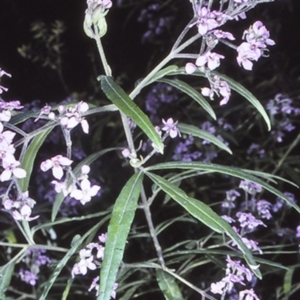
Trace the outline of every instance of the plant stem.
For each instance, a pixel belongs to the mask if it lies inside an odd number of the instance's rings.
[[[165,263],[162,252],[162,249],[159,243],[157,236],[156,231],[154,227],[151,214],[150,207],[149,203],[148,203],[144,188],[145,187],[142,187],[141,194],[142,204],[143,202],[143,208],[148,225],[151,237],[153,241],[156,251],[159,261],[163,269],[165,269]]]

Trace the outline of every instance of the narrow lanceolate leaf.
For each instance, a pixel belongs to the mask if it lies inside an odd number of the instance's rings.
[[[172,276],[161,269],[156,269],[156,276],[160,289],[163,293],[166,300],[180,300],[184,299],[180,290],[173,276]]]
[[[10,285],[12,276],[14,271],[15,263],[16,262],[12,261],[10,263],[6,265],[6,266],[2,271],[0,275],[0,299],[5,299],[5,293],[7,289]]]
[[[101,87],[104,92],[109,99],[118,107],[120,111],[133,120],[143,131],[153,143],[157,150],[162,154],[164,146],[159,136],[151,122],[148,117],[144,113],[132,100],[118,84],[116,84],[112,78],[107,76],[101,76]]]
[[[269,132],[271,129],[271,123],[269,117],[266,112],[264,108],[261,104],[259,100],[247,89],[242,85],[226,75],[215,72],[212,72],[217,75],[223,80],[227,82],[230,88],[238,93],[251,103],[258,111],[261,115],[265,121],[267,125]]]
[[[176,72],[177,69],[178,71],[178,66],[176,65],[170,65],[156,73],[150,80],[147,84],[148,85],[168,75],[168,74]]]
[[[221,74],[213,70],[212,74],[215,75],[219,76],[222,80],[226,81],[232,90],[236,91],[238,93],[251,103],[258,111],[262,116],[266,123],[269,131],[271,128],[271,123],[269,118],[264,108],[256,97],[247,89],[242,85],[231,78],[223,74]],[[169,72],[168,75],[190,75],[186,73],[184,68],[179,68],[173,72]],[[198,70],[192,74],[194,75],[203,77],[207,76],[202,72]]]
[[[183,81],[180,80],[160,79],[159,82],[162,82],[172,86],[180,90],[181,91],[186,94],[194,100],[215,120],[216,120],[216,116],[211,106],[203,96],[195,89]]]
[[[253,257],[251,252],[243,242],[239,235],[235,232],[227,222],[212,210],[209,206],[202,202],[186,195],[184,191],[162,177],[159,176],[152,173],[147,173],[151,180],[166,193],[170,195],[172,199],[176,201],[180,205],[191,215],[210,228],[215,231],[219,233],[224,233],[228,235],[234,242],[239,248],[242,252],[246,261],[254,274],[259,278],[261,278],[261,274],[257,267],[258,266]]]
[[[103,225],[107,220],[107,218],[103,218],[95,225],[86,232],[82,237],[79,235],[75,235],[71,243],[70,248],[65,255],[61,260],[59,260],[50,276],[50,277],[47,281],[43,286],[44,287],[41,296],[37,299],[42,300],[44,300],[49,299],[48,294],[53,285],[56,281],[63,268],[65,268],[68,264],[69,259],[76,253],[79,247],[83,248],[84,243],[87,238],[88,237],[98,231],[99,227]],[[69,272],[71,273],[70,269]],[[69,282],[68,285],[70,284]]]
[[[83,244],[83,243],[86,238],[86,233],[84,236],[77,239],[76,240],[76,241],[72,243],[71,247],[64,257],[60,260],[51,274],[51,275],[44,287],[42,294],[39,298],[39,300],[46,300],[49,292],[54,283],[55,283],[58,276],[62,270],[67,264],[70,258],[74,255],[77,250],[78,247]]]
[[[211,134],[206,131],[200,129],[195,126],[182,123],[178,123],[178,125],[177,126],[181,133],[189,134],[195,137],[199,137],[200,138],[208,141],[214,144],[220,148],[226,151],[231,154],[232,154],[231,150],[219,139],[215,136]]]
[[[145,169],[149,171],[152,170],[173,169],[196,170],[200,170],[225,174],[233,176],[241,179],[250,181],[258,184],[275,195],[279,197],[285,201],[296,210],[300,213],[300,207],[292,201],[285,195],[277,189],[252,174],[251,175],[251,170],[245,170],[238,168],[225,166],[216,164],[196,162],[169,162],[165,163],[158,164]],[[262,176],[262,171],[259,176]]]
[[[33,140],[27,149],[21,163],[21,168],[23,168],[26,172],[26,177],[18,180],[20,187],[23,192],[27,191],[32,172],[33,167],[37,153],[42,145],[44,141],[49,134],[52,130],[54,128],[50,128],[38,134]]]
[[[143,176],[141,173],[135,173],[128,181],[120,193],[115,203],[108,228],[107,237],[105,245],[104,259],[101,267],[100,278],[100,283],[98,300],[108,300],[110,299],[113,286],[116,281],[118,270],[123,257],[123,255],[127,239],[134,216],[137,208],[138,200],[142,186]]]

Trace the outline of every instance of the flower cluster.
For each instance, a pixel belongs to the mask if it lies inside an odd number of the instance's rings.
[[[273,124],[272,125],[272,129],[271,133],[275,139],[278,143],[282,142],[285,135],[289,132],[294,131],[295,127],[292,121],[291,117],[300,115],[300,108],[293,106],[293,100],[281,94],[277,94],[274,98],[269,100],[266,106],[266,108],[269,112],[272,117]]]
[[[216,10],[212,11],[206,7],[197,6],[196,11],[196,15],[197,19],[196,21],[191,23],[190,26],[191,27],[196,25],[198,29],[199,34],[204,35],[206,34],[213,29],[218,27],[225,23],[229,16],[221,12]]]
[[[142,9],[138,18],[138,22],[145,23],[147,24],[147,31],[143,34],[142,39],[142,43],[151,43],[154,39],[155,38],[162,35],[166,32],[168,32],[171,27],[174,17],[170,15],[162,16],[157,14],[162,11],[160,10],[162,9],[162,5],[158,3],[154,3],[147,6],[146,8]]]
[[[26,177],[26,171],[20,167],[21,163],[15,157],[16,148],[13,143],[13,140],[16,134],[9,130],[5,130],[5,126],[11,119],[13,111],[22,108],[19,101],[15,101],[5,102],[1,100],[0,105],[0,172],[1,170],[0,179],[1,182],[5,182],[12,181],[10,188],[15,184],[17,179],[21,179]],[[35,201],[28,196],[28,191],[21,194],[16,198],[11,195],[9,197],[9,190],[2,196],[4,209],[11,213],[14,219],[19,220],[32,220],[38,217],[30,217]],[[11,77],[11,75],[0,69],[0,78],[4,75]],[[6,88],[0,87],[1,93],[8,90]]]
[[[201,157],[201,162],[210,162],[218,156],[215,145],[211,143],[207,140],[202,140],[201,143],[197,143],[193,137],[189,135],[190,136],[184,136],[184,139],[179,142],[176,146],[172,158],[177,161],[191,161],[196,160]],[[202,130],[214,135],[221,141],[226,145],[229,145],[223,138],[220,134],[215,134],[217,129],[211,122],[207,121],[201,124],[201,128]],[[224,119],[220,118],[218,122],[222,129],[227,130],[233,130],[232,128]]]
[[[41,266],[45,266],[50,264],[51,263],[51,259],[47,256],[45,254],[46,250],[34,248],[27,251],[26,254],[22,260],[23,264],[25,264],[26,268],[21,268],[19,271],[19,275],[22,281],[23,281],[31,285],[31,286],[35,286],[39,278],[38,274],[40,273]]]
[[[58,193],[63,193],[65,197],[69,194],[71,198],[73,198],[81,202],[83,205],[90,201],[92,197],[96,196],[100,189],[100,186],[96,185],[92,185],[88,177],[88,173],[90,172],[90,167],[87,165],[83,165],[81,168],[81,175],[77,179],[72,172],[69,166],[72,164],[72,160],[68,159],[68,158],[61,155],[58,155],[41,163],[41,170],[45,172],[52,168],[52,173],[55,178],[59,180],[63,179],[64,173],[64,169],[67,169],[67,174],[73,175],[74,181],[68,188],[67,186],[68,176],[65,176],[65,181],[60,181],[54,180],[51,182],[54,186],[55,191]]]
[[[186,74],[192,74],[198,70],[205,73],[205,77],[209,80],[210,86],[202,88],[202,95],[209,97],[212,101],[214,98],[214,94],[223,97],[220,102],[220,105],[226,105],[231,95],[231,91],[227,82],[222,80],[217,76],[210,73],[220,66],[220,60],[225,58],[225,56],[212,51],[220,41],[221,42],[237,50],[238,54],[237,59],[238,64],[248,70],[252,70],[253,65],[252,61],[256,61],[268,51],[267,46],[276,44],[271,38],[268,31],[261,21],[256,21],[249,29],[244,31],[243,38],[246,41],[237,47],[230,42],[236,39],[232,33],[223,31],[217,28],[223,25],[229,20],[237,19],[238,17],[245,18],[245,11],[249,9],[247,1],[241,0],[234,0],[224,11],[224,4],[221,0],[221,6],[219,11],[215,10],[211,11],[207,4],[202,2],[192,1],[195,16],[194,20],[190,23],[189,27],[197,26],[199,34],[203,36],[202,46],[195,63],[188,62],[185,67]]]
[[[79,274],[83,275],[87,275],[88,270],[95,270],[100,267],[101,263],[99,263],[103,260],[105,247],[102,245],[106,243],[107,234],[102,234],[98,237],[99,243],[94,242],[87,244],[84,248],[79,251],[79,258],[80,258],[79,262],[74,265],[71,272],[72,278]],[[99,286],[98,282],[100,277],[98,276],[94,278],[90,287],[89,290],[90,291],[94,289],[96,290],[96,296],[98,296],[99,290]],[[115,283],[111,295],[114,300],[116,296],[116,290],[119,284]]]
[[[224,296],[229,293],[233,290],[235,284],[240,284],[244,286],[245,285],[253,280],[253,273],[238,260],[232,260],[228,255],[227,258],[226,275],[220,282],[212,283],[210,287],[212,293],[219,294]],[[259,299],[254,292],[253,289],[248,290],[244,290],[239,292],[239,299],[259,300]],[[252,295],[252,298],[248,297],[245,298],[245,295]]]
[[[35,219],[39,216],[31,217],[32,209],[36,203],[36,201],[30,198],[27,190],[26,192],[22,193],[15,199],[14,200],[7,198],[3,201],[3,205],[5,209],[6,210],[11,213],[14,219],[17,220],[25,220],[30,221]]]
[[[153,86],[151,90],[146,96],[146,102],[145,100],[146,109],[150,114],[150,118],[153,123],[158,123],[159,121],[158,113],[164,103],[170,103],[175,101],[178,100],[178,95],[174,90],[174,88],[169,85],[162,83],[158,83],[154,85]]]
[[[237,49],[238,54],[237,59],[238,64],[247,70],[252,70],[253,66],[252,61],[257,61],[260,57],[264,55],[264,52],[268,51],[267,48],[268,45],[273,45],[276,43],[272,39],[268,38],[270,37],[269,31],[266,28],[261,21],[256,21],[249,29],[244,31],[243,38],[246,41],[241,44]]]

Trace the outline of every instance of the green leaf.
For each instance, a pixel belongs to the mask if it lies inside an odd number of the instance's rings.
[[[52,130],[54,128],[50,128],[38,134],[32,141],[27,149],[25,154],[22,160],[21,167],[22,168],[27,171],[26,172],[26,177],[18,180],[21,190],[24,192],[28,190],[29,180],[30,182],[33,167],[37,153],[42,145],[44,141],[49,134]]]
[[[269,118],[264,108],[256,97],[247,89],[239,83],[231,78],[223,74],[221,74],[215,71],[214,71],[210,74],[219,76],[222,80],[226,81],[232,90],[236,91],[238,93],[251,103],[258,111],[261,114],[265,121],[269,131],[271,128],[271,123]],[[184,68],[179,68],[173,72],[171,72],[167,75],[191,75],[186,73]],[[206,77],[204,73],[199,70],[198,70],[192,74],[197,76]]]
[[[116,280],[119,267],[122,260],[128,234],[137,208],[138,200],[142,186],[143,177],[142,173],[135,173],[128,181],[120,193],[115,203],[108,228],[107,237],[105,245],[104,259],[102,265],[100,275],[100,283],[98,300],[109,300],[114,284]]]
[[[12,117],[10,121],[11,124],[16,125],[20,123],[24,122],[28,119],[33,117],[37,117],[39,113],[38,111],[33,112],[29,111],[31,112],[26,112],[18,113],[13,116]]]
[[[159,286],[164,295],[166,300],[182,300],[184,299],[178,286],[175,281],[174,277],[160,269],[156,269],[156,275]]]
[[[247,100],[255,107],[262,116],[266,123],[269,131],[271,130],[271,122],[264,108],[261,104],[259,100],[247,89],[242,85],[236,81],[229,77],[223,74],[221,74],[217,72],[213,72],[214,74],[218,76],[223,80],[227,82],[231,89],[235,91],[245,98]]]
[[[232,154],[231,150],[219,139],[215,136],[207,132],[208,131],[201,130],[195,126],[182,123],[178,123],[178,125],[177,126],[181,133],[189,134],[195,137],[198,137],[205,140],[209,141],[217,146],[222,149],[226,151],[231,154]]]
[[[159,152],[162,153],[164,148],[163,143],[162,144],[161,139],[155,129],[148,117],[144,113],[132,100],[124,91],[120,86],[115,83],[111,77],[101,76],[101,87],[104,92],[109,99],[127,116],[133,120],[143,131],[153,143]]]
[[[261,278],[261,274],[257,267],[258,266],[254,259],[252,254],[240,237],[231,227],[227,222],[212,210],[209,206],[202,202],[186,195],[184,191],[162,177],[151,173],[146,172],[147,176],[149,176],[154,183],[161,188],[164,192],[168,194],[191,215],[213,230],[219,233],[225,233],[237,244],[239,248],[242,252],[246,261],[254,274],[259,278]]]
[[[173,80],[167,79],[160,79],[159,82],[162,82],[172,86],[178,89],[196,101],[215,121],[216,117],[215,113],[210,105],[204,97],[195,89],[183,81],[177,79]]]
[[[102,224],[106,222],[107,218],[103,218],[103,219],[90,229],[81,237],[79,235],[75,235],[72,242],[71,243],[71,247],[62,259],[58,261],[58,262],[50,277],[44,285],[44,290],[43,288],[42,294],[39,298],[39,300],[46,300],[49,292],[51,288],[56,281],[58,276],[64,267],[68,265],[68,262],[70,258],[74,255],[79,247],[83,245],[86,238],[92,234],[92,233],[97,231]]]
[[[6,300],[5,299],[5,293],[7,289],[10,285],[12,276],[14,271],[15,263],[15,261],[11,261],[10,263],[6,265],[4,269],[1,270],[0,279],[0,299]]]
[[[241,179],[250,181],[258,184],[275,195],[281,198],[287,202],[291,206],[300,213],[300,209],[298,205],[297,205],[281,192],[267,183],[262,180],[251,174],[251,170],[246,170],[238,168],[209,163],[193,162],[169,162],[165,163],[162,163],[151,166],[144,169],[148,171],[168,169],[179,169],[198,170],[202,170],[230,175]],[[261,177],[262,172],[260,172]]]
[[[288,299],[289,297],[289,295],[292,289],[292,281],[293,275],[295,271],[295,268],[291,268],[286,272],[284,276],[283,289],[284,294],[286,298],[284,299]]]
[[[148,85],[156,81],[157,81],[170,73],[176,72],[178,70],[178,66],[176,65],[170,65],[156,73],[149,81],[147,84]]]

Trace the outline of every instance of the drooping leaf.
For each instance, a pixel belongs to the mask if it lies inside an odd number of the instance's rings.
[[[231,89],[237,92],[238,93],[251,103],[258,111],[266,122],[268,130],[270,131],[271,129],[271,122],[264,108],[258,99],[247,89],[242,85],[236,81],[226,75],[215,72],[213,73],[217,75],[218,76],[223,80],[227,82]]]
[[[159,82],[162,82],[172,86],[178,89],[196,101],[214,120],[216,120],[216,116],[211,106],[203,96],[195,89],[183,81],[177,79],[173,80],[167,79],[160,79]]]
[[[133,120],[143,131],[153,143],[154,145],[160,153],[163,153],[163,149],[164,147],[159,136],[151,122],[148,117],[132,100],[118,84],[114,82],[113,78],[106,76],[101,76],[101,87],[104,92],[109,99],[118,107],[120,111]]]
[[[200,129],[195,126],[182,123],[178,123],[178,125],[177,126],[181,133],[189,134],[195,137],[199,137],[200,138],[208,141],[214,144],[220,148],[226,151],[231,154],[232,154],[231,150],[219,139],[215,136],[206,131]]]
[[[27,171],[26,172],[26,177],[18,180],[21,190],[24,192],[28,190],[29,180],[30,182],[33,167],[37,153],[42,145],[44,141],[52,130],[54,128],[50,128],[38,134],[32,141],[26,151],[21,163],[21,168],[22,168]]]
[[[245,260],[247,261],[248,265],[255,275],[259,278],[261,278],[261,274],[257,267],[258,266],[254,259],[252,254],[245,244],[243,242],[241,238],[232,228],[227,222],[212,210],[209,206],[202,202],[198,200],[191,197],[187,196],[185,192],[167,180],[160,176],[146,172],[147,176],[149,176],[154,183],[161,188],[164,192],[168,194],[191,215],[204,224],[209,227],[213,230],[219,233],[224,233],[228,235],[238,246],[244,255]]]
[[[107,237],[105,244],[104,260],[103,261],[100,274],[100,283],[98,300],[109,300],[112,292],[113,286],[116,281],[118,270],[123,257],[123,255],[127,239],[137,206],[142,185],[143,177],[142,173],[135,173],[127,182],[120,193],[115,203],[108,228]]]
[[[170,65],[156,73],[147,84],[148,85],[153,82],[157,81],[162,78],[166,76],[170,73],[176,72],[177,69],[178,71],[178,66],[176,65]]]
[[[242,96],[254,106],[258,111],[261,115],[265,121],[269,131],[271,128],[271,123],[269,118],[264,108],[261,104],[259,100],[247,89],[242,85],[233,79],[223,74],[214,71],[213,70],[212,75],[216,75],[220,77],[223,80],[227,82],[230,88],[238,93]],[[167,75],[187,75],[192,76],[189,74],[187,74],[184,68],[179,68],[176,70],[173,71],[175,72],[171,72]],[[204,73],[199,70],[198,70],[191,75],[206,77]]]
[[[180,290],[179,287],[175,281],[174,277],[160,269],[156,269],[156,276],[160,289],[163,293],[166,300],[180,300],[184,299]]]
[[[195,162],[168,162],[166,163],[162,163],[146,168],[149,172],[151,170],[173,169],[204,170],[206,171],[215,172],[228,175],[259,184],[260,186],[286,201],[286,202],[300,213],[300,207],[281,192],[269,184],[265,182],[251,173],[251,170],[245,170],[238,168],[209,163]]]

